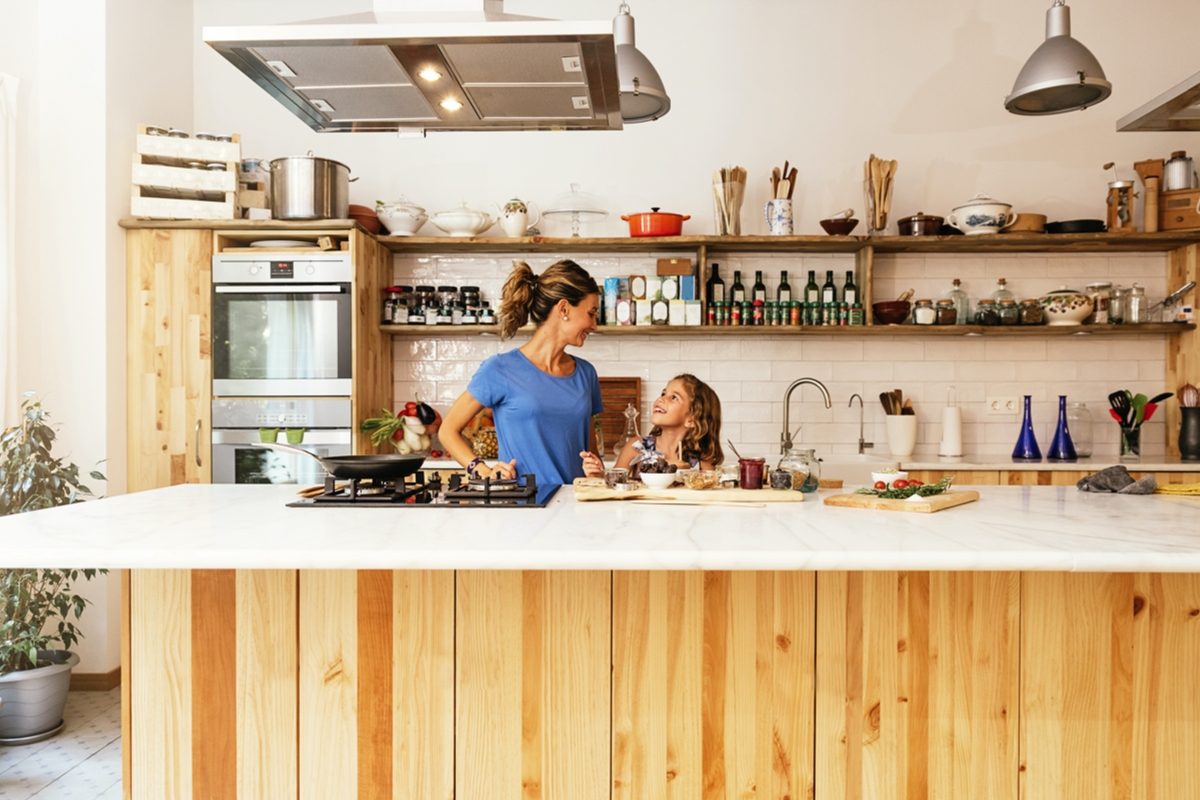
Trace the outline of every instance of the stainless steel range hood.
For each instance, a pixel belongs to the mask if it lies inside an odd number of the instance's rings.
[[[370,132],[405,130],[614,130],[622,128],[612,22],[545,20],[502,13],[500,0],[376,0],[373,12],[338,18],[272,26],[205,27],[203,40],[316,131]]]

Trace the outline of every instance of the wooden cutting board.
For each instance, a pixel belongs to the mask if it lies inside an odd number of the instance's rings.
[[[976,490],[953,490],[941,494],[915,500],[887,499],[865,494],[849,493],[832,495],[825,498],[823,503],[833,506],[882,510],[930,513],[976,501],[980,495]]]
[[[641,381],[639,377],[614,377],[607,376],[599,378],[602,399],[605,410],[599,416],[600,425],[602,430],[604,455],[611,456],[615,443],[623,435],[625,428],[624,412],[628,404],[632,403],[641,412],[641,398],[640,385]],[[638,422],[639,431],[649,432],[640,416]]]
[[[678,486],[666,489],[646,489],[631,491],[619,491],[608,488],[601,478],[578,478],[574,480],[575,500],[583,502],[614,500],[660,502],[665,503],[676,502],[682,505],[721,505],[733,503],[761,504],[766,503],[797,503],[805,501],[802,492],[766,489],[760,490],[749,490],[737,488],[720,488],[705,490],[693,490]]]

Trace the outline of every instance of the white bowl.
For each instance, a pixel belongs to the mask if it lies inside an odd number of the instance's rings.
[[[437,212],[429,218],[435,226],[451,236],[458,237],[472,237],[477,236],[485,231],[495,223],[495,219],[485,212],[477,211],[468,208],[465,202],[453,209]]]
[[[641,472],[638,479],[645,484],[648,488],[657,489],[665,489],[671,486],[674,482],[676,478],[676,473],[649,473]]]
[[[428,216],[423,208],[408,203],[396,202],[398,203],[377,204],[376,212],[380,220],[391,235],[400,236],[410,236],[415,234],[427,220]]]
[[[948,219],[949,224],[968,235],[991,234],[997,233],[1013,224],[1017,220],[1010,204],[997,201],[985,195],[978,195],[967,203],[954,208]]]
[[[877,482],[883,481],[889,488],[894,481],[908,478],[908,472],[901,470],[886,472],[871,472],[872,487]]]
[[[1052,326],[1081,325],[1093,310],[1093,303],[1089,295],[1062,286],[1059,290],[1050,292],[1041,298],[1046,324]]]

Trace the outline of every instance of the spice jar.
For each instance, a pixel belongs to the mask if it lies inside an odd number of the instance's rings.
[[[458,302],[459,298],[459,293],[457,287],[451,286],[437,286],[437,299],[439,306],[445,307],[452,306]]]
[[[384,288],[384,295],[383,308],[381,318],[382,324],[390,324],[394,322],[395,318],[395,307],[400,303],[400,290],[399,286],[392,286]]]
[[[792,489],[806,493],[816,491],[819,487],[819,461],[815,455],[815,450],[811,448],[792,448],[780,459],[779,468],[788,471],[792,477]]]
[[[1044,314],[1041,302],[1037,299],[1027,299],[1022,301],[1020,309],[1020,324],[1025,325],[1040,325],[1044,323]]]
[[[1020,310],[1015,299],[1011,298],[1005,298],[1000,301],[998,311],[999,323],[1002,325],[1015,325],[1019,323],[1020,317]]]
[[[1125,324],[1140,324],[1149,321],[1148,316],[1144,288],[1135,282],[1129,290],[1125,300],[1124,317]]]
[[[421,306],[426,307],[435,302],[434,293],[435,291],[433,286],[425,285],[417,285],[414,289],[414,303]]]
[[[494,310],[489,305],[487,301],[482,301],[479,311],[479,324],[486,325],[493,325],[497,324],[497,319]]]
[[[463,312],[462,324],[467,325],[471,325],[478,324],[478,311],[476,307],[472,306],[466,306]]]
[[[977,304],[974,320],[977,325],[991,326],[998,325],[1000,321],[997,309],[994,301],[988,298],[981,298]]]
[[[1113,324],[1120,324],[1124,322],[1124,309],[1128,290],[1118,285],[1112,290],[1109,305],[1109,322]]]
[[[739,482],[742,489],[762,489],[765,463],[765,458],[743,458],[738,460],[739,472]]]
[[[957,321],[957,311],[954,300],[950,299],[939,299],[936,303],[936,324],[941,325],[954,325]]]
[[[1085,321],[1090,324],[1107,324],[1110,320],[1110,303],[1112,295],[1112,284],[1108,282],[1097,282],[1087,284],[1086,293],[1092,301],[1093,312]]]
[[[459,290],[460,301],[466,306],[471,307],[478,307],[480,302],[480,291],[478,286],[462,286]]]
[[[922,325],[933,325],[936,321],[936,311],[933,306],[932,300],[928,299],[918,299],[913,312],[913,316],[915,324]]]

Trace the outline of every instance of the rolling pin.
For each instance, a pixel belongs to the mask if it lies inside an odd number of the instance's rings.
[[[1143,196],[1143,231],[1148,232],[1157,232],[1159,228],[1159,198],[1161,181],[1164,169],[1164,162],[1160,159],[1151,159],[1134,163],[1134,168],[1141,179],[1144,187]]]

